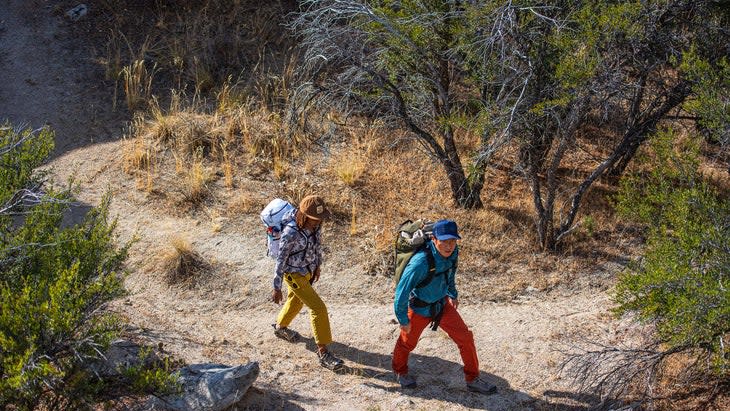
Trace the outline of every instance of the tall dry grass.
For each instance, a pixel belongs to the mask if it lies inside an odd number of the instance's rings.
[[[275,74],[266,81],[251,80],[260,76],[264,78],[272,73],[285,73],[287,65],[285,55],[293,42],[282,27],[285,17],[291,10],[282,2],[261,2],[250,0],[204,0],[200,1],[136,2],[124,0],[103,0],[99,6],[109,26],[104,56],[99,61],[104,65],[109,78],[117,79],[126,66],[130,73],[140,69],[138,61],[145,61],[148,71],[154,64],[162,72],[166,73],[165,86],[198,94],[213,92],[230,77],[239,78],[243,72],[248,94],[265,93],[264,101],[279,99],[283,94]]]
[[[160,195],[177,198],[172,205],[206,202],[210,208],[225,200],[228,212],[256,214],[269,198],[256,185],[269,184],[270,196],[283,197],[297,204],[307,193],[323,194],[335,212],[334,234],[357,250],[349,257],[373,274],[389,275],[396,227],[406,219],[455,219],[463,230],[461,281],[477,295],[510,298],[531,289],[547,290],[572,281],[580,270],[589,270],[628,252],[627,244],[611,246],[610,238],[617,228],[607,199],[611,192],[611,185],[598,183],[585,198],[579,221],[581,225],[555,254],[534,253],[534,208],[529,188],[519,173],[515,147],[507,147],[488,171],[482,198],[486,207],[480,210],[455,209],[443,167],[422,153],[406,131],[363,120],[339,118],[339,113],[323,113],[293,126],[287,117],[296,81],[297,57],[275,27],[280,6],[241,1],[206,0],[188,4],[157,6],[150,32],[133,35],[125,29],[124,16],[119,16],[118,35],[111,36],[107,60],[110,73],[139,59],[147,69],[158,65],[151,80],[177,89],[170,96],[147,96],[145,115],[136,117],[125,150],[125,171],[147,178],[141,186]],[[467,160],[478,145],[480,136],[459,128],[461,157]],[[591,158],[566,158],[571,164],[589,167]],[[570,186],[560,190],[559,204],[566,201]],[[139,76],[130,84],[147,84],[138,65]],[[578,177],[566,176],[568,184]]]
[[[121,81],[123,85],[126,103],[130,111],[134,111],[145,106],[150,100],[152,96],[152,83],[157,68],[154,64],[149,71],[144,60],[137,60],[129,65],[123,67],[120,72]]]

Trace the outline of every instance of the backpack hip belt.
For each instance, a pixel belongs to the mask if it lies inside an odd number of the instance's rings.
[[[443,309],[446,303],[444,298],[441,299],[432,303],[429,303],[418,298],[412,295],[409,300],[410,305],[414,307],[419,308],[429,307],[429,317],[431,318],[430,327],[431,331],[436,331],[440,323],[443,313],[444,309]]]

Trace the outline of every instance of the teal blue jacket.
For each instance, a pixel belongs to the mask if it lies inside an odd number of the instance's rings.
[[[411,295],[428,303],[441,301],[447,296],[453,299],[458,298],[455,282],[456,270],[451,269],[458,260],[458,245],[450,257],[445,258],[440,255],[432,242],[427,243],[434,257],[436,270],[437,273],[448,271],[445,275],[436,275],[429,284],[422,288],[416,288],[416,285],[426,278],[428,273],[428,261],[424,250],[415,254],[406,266],[395,291],[394,309],[396,317],[400,325],[406,325],[410,323],[407,314]],[[414,312],[427,317],[431,316],[429,307],[411,307]]]

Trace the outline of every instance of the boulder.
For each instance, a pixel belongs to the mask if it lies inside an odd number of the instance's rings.
[[[151,398],[146,405],[145,409],[172,411],[190,411],[194,410],[207,411],[216,411],[223,410],[240,401],[244,395],[259,375],[259,366],[257,362],[251,362],[245,365],[229,366],[218,364],[195,364],[184,367],[179,370],[180,374],[179,381],[182,387],[182,392],[178,394]]]
[[[257,362],[252,362],[243,365],[231,366],[220,364],[207,363],[187,365],[178,370],[179,376],[178,380],[181,390],[178,394],[172,394],[165,396],[150,396],[136,405],[126,404],[127,410],[185,411],[214,411],[223,410],[240,401],[259,375],[259,366]],[[141,346],[136,343],[125,340],[118,340],[113,342],[101,360],[96,362],[89,367],[92,372],[102,378],[110,378],[120,374],[122,369],[132,366],[139,366],[143,361],[145,366],[150,366],[156,361],[160,360],[158,353],[152,350],[140,359]]]

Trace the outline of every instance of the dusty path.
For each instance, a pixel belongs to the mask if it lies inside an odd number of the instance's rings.
[[[518,410],[543,409],[585,409],[586,404],[575,401],[569,383],[559,376],[558,369],[562,357],[558,350],[567,347],[578,333],[603,339],[621,331],[607,318],[608,299],[605,293],[587,290],[567,295],[538,294],[508,303],[462,303],[461,313],[474,332],[484,375],[499,385],[500,393],[487,397],[466,392],[457,348],[442,332],[426,332],[411,360],[412,371],[418,375],[420,387],[411,391],[400,390],[389,371],[390,355],[398,330],[392,313],[390,285],[388,279],[363,275],[358,267],[345,266],[346,259],[335,258],[326,263],[318,289],[329,308],[335,340],[334,351],[346,360],[347,369],[339,375],[322,369],[317,363],[305,309],[292,326],[303,334],[305,341],[293,345],[274,338],[271,326],[279,307],[268,301],[273,263],[264,255],[259,224],[256,215],[224,216],[204,210],[193,217],[172,215],[138,190],[131,178],[120,171],[121,146],[119,142],[120,114],[111,112],[111,91],[77,39],[68,35],[69,23],[42,1],[9,0],[0,10],[0,117],[37,127],[47,122],[57,131],[58,154],[50,164],[61,182],[74,172],[83,189],[79,200],[96,205],[106,190],[114,192],[112,214],[118,216],[121,241],[137,235],[141,238],[131,250],[130,263],[131,273],[126,284],[131,294],[113,304],[112,309],[126,316],[137,336],[153,344],[162,343],[166,352],[189,362],[217,362],[229,364],[259,361],[262,373],[249,394],[233,409],[321,409],[325,410],[458,409]],[[215,275],[193,290],[166,287],[161,278],[159,263],[174,236],[186,237],[207,260],[215,263]]]
[[[82,38],[75,36],[69,31],[75,23],[65,18],[62,10],[55,10],[58,2],[35,0],[5,0],[0,5],[0,91],[0,123],[9,120],[12,124],[29,126],[35,129],[47,124],[56,132],[56,149],[53,156],[97,142],[119,139],[124,123],[124,114],[112,111],[113,89],[103,77],[103,68],[92,60],[89,47]]]
[[[399,389],[390,371],[390,355],[397,333],[387,278],[365,276],[357,267],[344,267],[333,262],[326,263],[318,288],[329,309],[336,341],[332,349],[346,360],[347,370],[339,375],[320,368],[316,360],[306,309],[292,324],[306,339],[298,344],[289,344],[273,336],[271,325],[279,308],[268,300],[273,262],[266,257],[257,216],[227,217],[176,217],[154,206],[120,170],[121,146],[117,143],[107,143],[81,149],[52,162],[60,177],[74,169],[85,188],[80,195],[83,201],[95,205],[106,188],[114,187],[113,213],[119,217],[121,239],[127,239],[136,233],[140,238],[130,257],[132,272],[126,283],[131,295],[114,303],[112,308],[127,317],[138,337],[154,345],[162,343],[165,351],[189,362],[215,362],[231,364],[259,361],[262,372],[253,389],[236,409],[371,409],[473,409],[506,410],[585,409],[587,404],[572,400],[571,385],[559,375],[560,351],[569,347],[577,335],[604,340],[622,331],[607,315],[608,295],[587,291],[566,295],[537,294],[507,303],[462,303],[460,311],[475,335],[483,374],[501,387],[497,395],[485,397],[465,391],[457,347],[441,332],[425,332],[410,364],[421,386],[412,392]],[[206,260],[215,262],[215,275],[194,289],[170,288],[163,283],[158,263],[175,235],[189,239]]]

